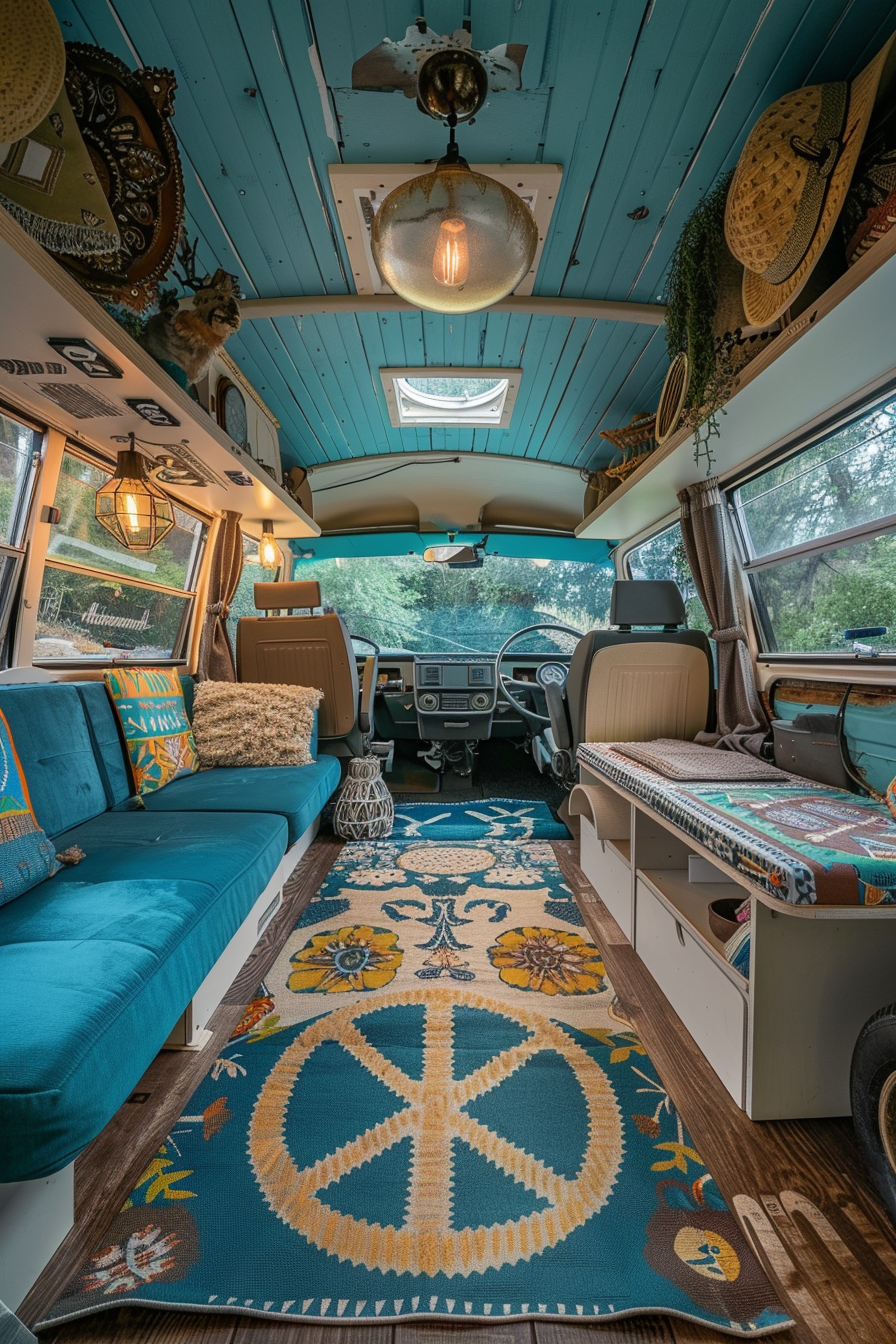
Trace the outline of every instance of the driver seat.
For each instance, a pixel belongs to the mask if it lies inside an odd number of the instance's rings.
[[[264,617],[240,617],[237,627],[237,675],[238,681],[316,687],[322,691],[318,720],[320,750],[338,757],[362,756],[367,752],[372,725],[372,704],[377,681],[378,661],[376,655],[366,658],[360,693],[356,657],[347,626],[336,612],[321,609],[320,585],[315,581],[259,582],[254,585],[254,604]],[[295,614],[304,608],[308,614]]]
[[[690,740],[714,722],[714,672],[711,646],[705,632],[687,629],[685,605],[678,585],[672,580],[616,580],[611,593],[610,622],[616,629],[590,631],[580,640],[573,654],[565,687],[548,687],[547,701],[556,748],[567,755],[570,774],[580,742],[647,741],[662,737]],[[635,626],[658,627],[662,629],[634,630]]]

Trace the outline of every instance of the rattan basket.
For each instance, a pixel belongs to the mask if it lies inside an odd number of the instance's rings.
[[[622,453],[622,461],[606,468],[606,476],[622,481],[647,459],[656,446],[656,414],[639,413],[628,425],[619,429],[600,431],[600,436],[608,441]]]

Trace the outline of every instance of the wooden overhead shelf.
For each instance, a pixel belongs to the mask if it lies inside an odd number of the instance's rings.
[[[849,406],[872,397],[896,377],[896,344],[893,327],[896,310],[896,227],[889,232],[747,365],[719,421],[720,436],[712,439],[713,473],[723,477],[773,449],[811,432]],[[694,432],[681,430],[653,452],[650,457],[576,528],[577,536],[589,539],[626,539],[657,522],[677,509],[677,491],[707,474],[704,465],[694,464]]]
[[[168,487],[175,496],[205,511],[238,510],[248,527],[270,518],[276,535],[281,538],[318,536],[321,529],[247,452],[243,450],[67,272],[26,233],[7,212],[0,207],[0,293],[3,297],[0,324],[0,399],[112,458],[121,445],[115,438],[132,432],[145,441],[171,446],[172,454],[184,447],[200,463],[209,484],[201,487]],[[121,378],[91,378],[47,343],[50,337],[87,340],[121,370]],[[153,400],[179,423],[173,426],[152,425],[127,404],[125,398]],[[244,483],[227,476],[233,471]]]

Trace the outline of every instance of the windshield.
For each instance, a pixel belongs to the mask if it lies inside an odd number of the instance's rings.
[[[511,634],[538,621],[557,622],[583,631],[606,623],[613,577],[612,566],[581,562],[486,555],[482,568],[457,568],[423,561],[419,554],[404,556],[296,561],[293,578],[319,581],[323,601],[342,615],[352,635],[364,636],[385,648],[414,652],[495,653]],[[557,633],[532,636],[518,648],[535,652],[570,652],[570,639]]]

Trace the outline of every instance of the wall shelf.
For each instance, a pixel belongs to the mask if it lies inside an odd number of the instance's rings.
[[[711,440],[715,464],[711,473],[723,476],[803,433],[808,433],[851,404],[884,389],[894,377],[893,313],[896,309],[896,231],[895,227],[828,289],[746,367],[720,421],[720,436]],[[707,473],[694,462],[693,432],[678,431],[578,526],[576,536],[591,539],[626,539],[677,510],[677,491]]]
[[[0,398],[34,418],[113,458],[120,445],[113,437],[134,432],[138,438],[171,446],[173,453],[184,446],[200,463],[209,481],[207,487],[169,487],[179,499],[209,511],[229,509],[241,512],[247,527],[271,518],[278,538],[318,536],[321,529],[265,470],[226,433],[79,284],[0,207],[0,292],[3,296],[3,319],[0,331]],[[122,371],[121,378],[90,378],[46,343],[49,338],[86,339]],[[175,426],[154,426],[125,403],[125,398],[152,399],[180,423]],[[49,391],[67,403],[67,408],[51,398]],[[234,471],[244,483],[227,476]]]

